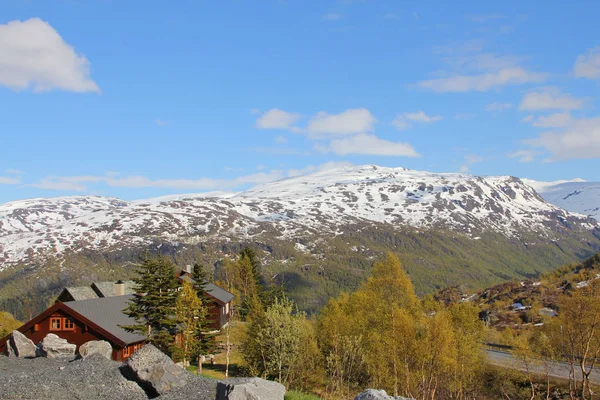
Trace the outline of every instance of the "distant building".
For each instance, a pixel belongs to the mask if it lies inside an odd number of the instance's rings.
[[[553,317],[557,316],[558,314],[556,311],[550,308],[545,307],[540,309],[539,314],[544,316]]]

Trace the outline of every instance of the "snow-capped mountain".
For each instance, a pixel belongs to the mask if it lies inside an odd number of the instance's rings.
[[[327,171],[268,183],[237,194],[185,195],[138,201],[123,201],[118,199],[87,196],[24,200],[0,205],[0,265],[19,263],[35,263],[39,260],[85,250],[107,250],[145,245],[158,241],[163,242],[196,244],[212,240],[259,239],[267,234],[272,238],[295,241],[314,235],[334,236],[343,234],[343,230],[371,224],[383,224],[391,228],[450,229],[476,240],[482,232],[493,231],[513,239],[532,232],[546,240],[555,240],[564,232],[587,232],[599,229],[597,222],[584,215],[570,213],[542,199],[531,187],[514,177],[477,177],[461,174],[442,174],[374,166],[359,166]],[[304,251],[311,251],[309,243],[301,246]]]
[[[588,182],[581,179],[575,179],[571,181],[542,182],[525,179],[522,181],[531,186],[548,202],[570,211],[590,216],[600,221],[600,182]]]

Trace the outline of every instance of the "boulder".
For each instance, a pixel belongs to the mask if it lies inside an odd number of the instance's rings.
[[[185,370],[177,365],[166,355],[151,344],[147,344],[137,351],[122,364],[121,369],[123,375],[129,379],[137,382],[146,392],[151,397],[155,397],[175,388],[184,386],[187,381],[187,374]]]
[[[282,384],[272,381],[265,380],[260,378],[235,378],[217,382],[217,389],[216,400],[283,400],[286,392],[285,388]]]
[[[99,354],[105,358],[111,360],[113,351],[112,347],[110,343],[106,341],[89,341],[80,346],[79,353],[82,359],[85,359],[93,354]]]
[[[46,336],[38,346],[37,348],[39,356],[50,358],[74,358],[76,349],[76,345],[68,343],[66,339],[61,338],[55,334],[50,333],[46,335]]]
[[[33,341],[32,341],[20,332],[18,330],[14,330],[11,334],[7,343],[6,348],[6,356],[24,357],[31,358],[36,357],[37,348]]]
[[[354,400],[415,400],[404,397],[400,396],[394,397],[387,394],[385,390],[366,389],[367,390],[355,396]]]

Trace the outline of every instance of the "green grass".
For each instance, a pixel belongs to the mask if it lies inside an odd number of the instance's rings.
[[[315,395],[302,393],[297,391],[291,391],[287,392],[284,398],[286,400],[321,400],[321,398]]]

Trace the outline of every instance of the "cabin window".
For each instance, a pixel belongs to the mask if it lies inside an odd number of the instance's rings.
[[[127,346],[125,346],[122,351],[123,357],[127,357],[130,356],[131,352],[129,347]]]
[[[33,328],[33,332],[38,332],[40,328],[39,329],[39,324],[34,324]]]
[[[64,318],[63,321],[63,330],[75,330],[75,325],[72,319],[70,318]]]
[[[50,318],[50,330],[61,330],[61,324],[62,318]]]
[[[229,303],[225,304],[225,314],[228,314],[229,312]]]

